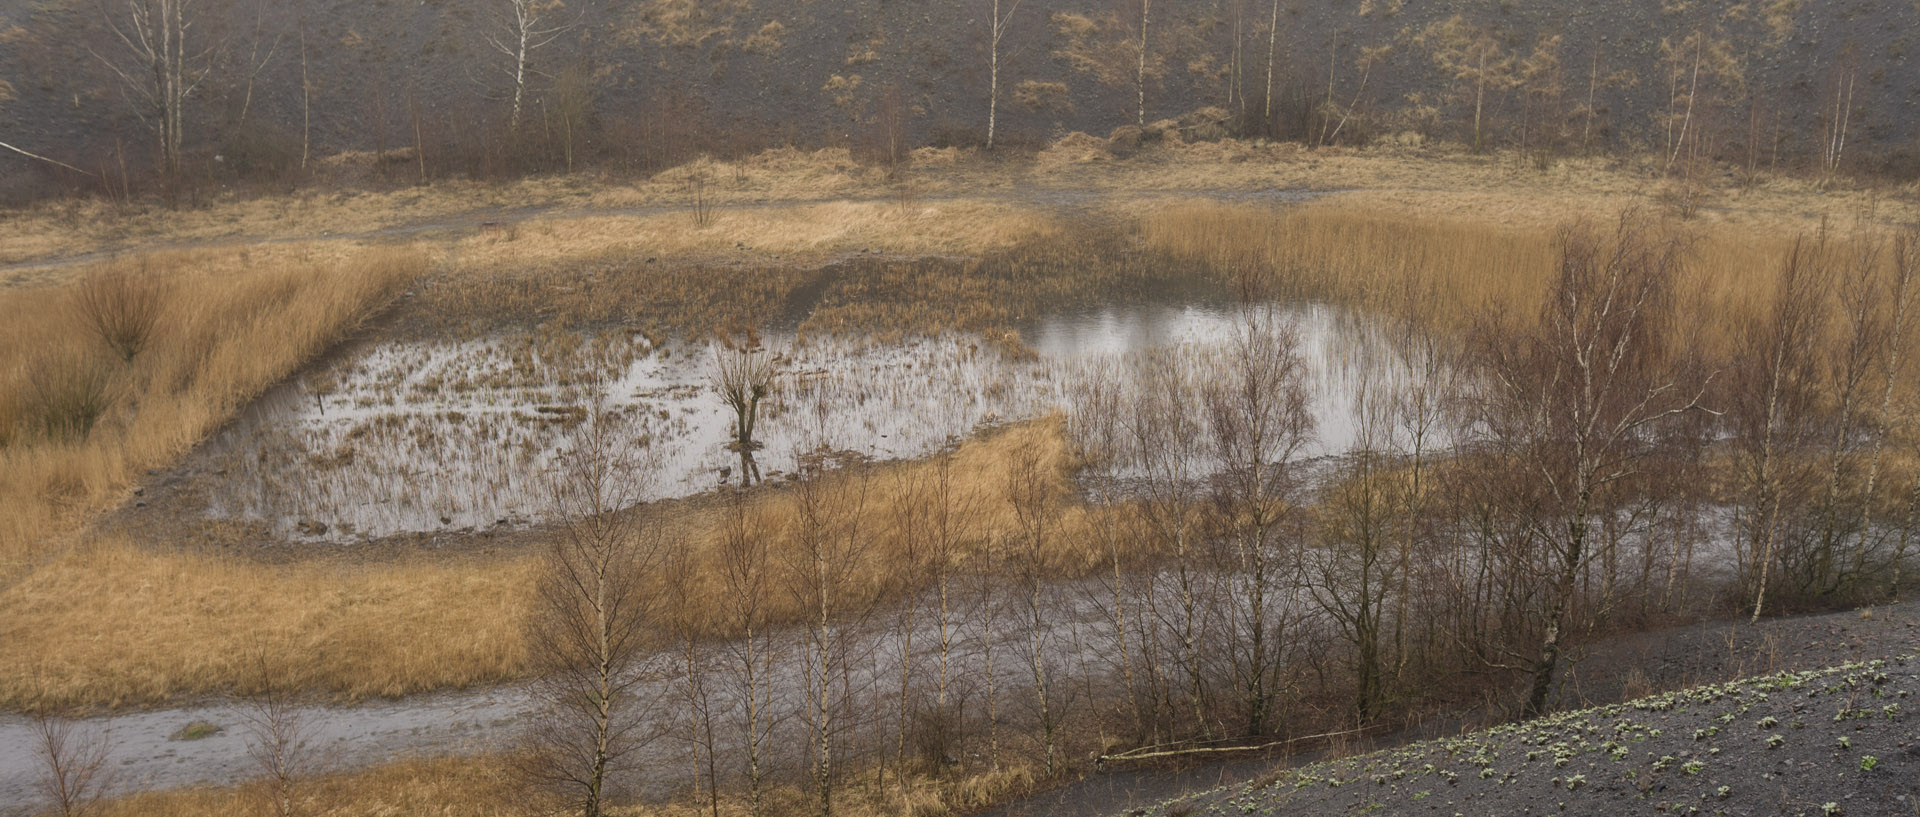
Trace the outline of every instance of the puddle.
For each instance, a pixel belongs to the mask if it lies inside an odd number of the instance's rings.
[[[638,334],[589,337],[528,333],[463,342],[422,342],[382,346],[270,394],[205,450],[205,469],[217,475],[205,508],[211,518],[264,524],[279,539],[343,542],[403,534],[522,526],[544,520],[548,484],[569,430],[592,410],[617,416],[620,441],[642,448],[653,465],[646,498],[682,497],[714,489],[740,460],[728,447],[734,421],[712,385],[716,346],[654,341]],[[1206,304],[1104,310],[1045,318],[1023,329],[1026,349],[1013,351],[978,335],[950,334],[885,344],[859,339],[767,335],[760,342],[779,358],[776,392],[762,408],[756,462],[763,476],[776,480],[793,471],[800,454],[823,447],[883,459],[922,458],[987,426],[1067,411],[1091,380],[1130,389],[1130,360],[1158,349],[1202,377],[1238,325],[1234,310]],[[1276,312],[1299,336],[1318,433],[1306,456],[1341,453],[1353,445],[1360,382],[1405,379],[1406,371],[1368,324],[1327,306],[1291,306]]]

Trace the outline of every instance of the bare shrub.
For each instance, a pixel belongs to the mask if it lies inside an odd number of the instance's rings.
[[[74,305],[83,323],[123,361],[130,362],[146,347],[164,309],[165,292],[152,273],[148,262],[144,260],[132,268],[114,268],[95,273],[82,279],[74,290]]]
[[[77,817],[92,813],[111,777],[107,762],[111,747],[109,732],[105,728],[85,729],[73,720],[53,715],[42,715],[36,720],[34,733],[41,762],[39,785],[50,813],[62,817]]]
[[[713,223],[713,203],[708,180],[704,172],[696,172],[689,177],[687,184],[691,199],[691,212],[695,228],[705,228]]]
[[[29,419],[48,439],[58,442],[76,442],[85,440],[98,422],[112,407],[120,394],[113,369],[91,356],[68,352],[44,355],[31,364],[28,375]]]
[[[299,814],[298,795],[309,769],[309,744],[313,729],[300,710],[296,689],[266,659],[264,652],[256,652],[252,660],[253,677],[241,711],[242,729],[246,736],[248,756],[255,764],[265,784],[263,793],[268,801],[267,812],[278,817],[294,817]]]

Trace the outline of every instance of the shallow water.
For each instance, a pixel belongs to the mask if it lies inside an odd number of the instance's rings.
[[[548,488],[571,430],[589,411],[618,417],[619,440],[645,450],[648,498],[685,497],[715,488],[740,459],[727,449],[733,420],[711,384],[716,349],[708,344],[652,344],[644,337],[559,338],[531,335],[385,345],[272,394],[210,447],[220,479],[207,498],[209,517],[264,523],[278,538],[340,542],[419,532],[477,530],[539,522],[549,506]],[[1130,379],[1128,361],[1150,350],[1169,350],[1201,377],[1244,313],[1218,306],[1191,304],[1103,310],[1050,317],[1025,328],[1026,351],[1011,351],[978,335],[952,334],[881,344],[859,339],[767,335],[760,342],[780,360],[776,393],[763,408],[757,465],[772,480],[792,472],[801,454],[824,447],[884,460],[924,457],[985,427],[1068,410],[1089,379]],[[1329,306],[1291,306],[1276,313],[1297,334],[1317,432],[1303,456],[1342,453],[1353,446],[1361,383],[1404,380],[1408,370],[1365,323]]]

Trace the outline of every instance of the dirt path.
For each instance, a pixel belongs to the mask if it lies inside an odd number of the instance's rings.
[[[63,269],[105,260],[131,252],[231,249],[317,242],[363,243],[435,238],[451,239],[472,234],[484,225],[510,226],[540,219],[639,218],[689,211],[689,205],[675,203],[630,207],[581,207],[565,204],[537,205],[519,208],[482,208],[435,216],[431,219],[359,231],[306,233],[290,235],[222,237],[170,242],[117,244],[86,253],[30,259],[0,264],[0,286],[10,286]],[[1093,213],[1114,199],[1199,198],[1225,202],[1286,203],[1305,201],[1324,193],[1298,188],[1225,189],[1146,189],[1117,191],[1101,188],[1066,188],[1019,186],[1007,190],[915,196],[915,202],[989,201],[1050,210],[1065,214]],[[866,196],[771,199],[712,205],[715,212],[744,212],[840,203],[879,203],[899,200],[895,196],[870,195]]]
[[[1871,619],[1851,612],[1766,620],[1755,626],[1713,622],[1620,637],[1586,650],[1584,700],[1601,701],[1634,669],[1655,690],[1774,671],[1811,669],[1893,654],[1920,646],[1920,602],[1876,610]],[[535,704],[525,688],[507,687],[477,691],[433,694],[353,706],[311,706],[300,710],[320,771],[343,772],[375,766],[411,755],[475,754],[507,748],[529,721]],[[247,751],[249,709],[242,703],[221,701],[93,719],[82,723],[84,729],[106,731],[112,743],[113,790],[121,793],[199,785],[230,785],[257,775]],[[1046,814],[1061,817],[1112,815],[1193,792],[1261,778],[1283,763],[1281,758],[1240,757],[1181,767],[1118,767],[1095,773],[983,813],[1011,817]],[[34,720],[11,714],[0,718],[0,805],[0,815],[26,815],[36,799],[39,769]],[[872,697],[872,706],[885,708],[901,656],[883,616],[875,618],[859,638],[856,687]],[[673,732],[685,712],[671,658],[665,660],[642,696],[660,737],[647,750],[667,762],[685,747]],[[1071,591],[1063,590],[1055,617],[1055,642],[1065,642],[1069,628],[1089,626],[1101,616],[1075,602]],[[1387,746],[1458,731],[1457,717],[1424,733],[1406,732],[1377,739],[1376,745]],[[1022,665],[1006,660],[997,672],[1005,694],[1018,696]],[[176,737],[192,723],[211,723],[223,730],[195,741]],[[1010,649],[1027,635],[1012,628],[999,634],[996,650]],[[963,662],[978,654],[977,637],[957,658]],[[934,641],[930,632],[916,635],[917,651]],[[803,682],[794,677],[775,685],[798,689]],[[725,650],[716,646],[704,660],[719,661]],[[799,729],[804,717],[788,717],[788,729]],[[796,735],[786,745],[805,745],[804,735]],[[797,707],[798,699],[781,700],[779,707]],[[717,711],[724,713],[732,703],[720,701]],[[677,781],[654,781],[670,789]]]

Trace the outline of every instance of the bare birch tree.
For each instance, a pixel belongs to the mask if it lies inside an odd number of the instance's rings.
[[[1180,669],[1184,681],[1181,696],[1203,735],[1211,737],[1206,674],[1202,660],[1202,645],[1213,611],[1202,584],[1208,579],[1196,500],[1201,454],[1208,441],[1201,415],[1189,410],[1202,401],[1180,349],[1153,349],[1132,361],[1135,392],[1127,429],[1135,465],[1143,475],[1139,482],[1138,505],[1148,538],[1172,560],[1167,569],[1155,572],[1145,594],[1144,605],[1155,626],[1141,631],[1149,641],[1164,627],[1179,644],[1171,662]],[[1142,641],[1143,653],[1153,653],[1147,641]],[[1172,583],[1163,595],[1163,582]],[[1172,711],[1171,694],[1165,702]]]
[[[1906,381],[1906,356],[1909,324],[1920,305],[1920,259],[1920,228],[1910,228],[1895,238],[1892,254],[1892,265],[1885,307],[1890,313],[1883,339],[1882,365],[1883,387],[1876,418],[1879,427],[1874,437],[1862,489],[1857,550],[1853,559],[1852,573],[1857,577],[1864,577],[1869,539],[1868,533],[1885,449],[1895,427],[1895,398],[1897,385]],[[1904,546],[1895,556],[1893,575],[1897,579],[1904,552]]]
[[[1149,39],[1149,25],[1151,17],[1151,0],[1142,0],[1139,30],[1138,60],[1136,75],[1137,105],[1137,125],[1145,127],[1145,100],[1148,75]]]
[[[1850,580],[1845,570],[1844,540],[1857,533],[1865,541],[1867,529],[1851,530],[1848,526],[1862,517],[1843,507],[1849,500],[1844,491],[1856,467],[1854,452],[1859,444],[1858,426],[1867,378],[1880,365],[1879,356],[1886,350],[1882,342],[1887,314],[1881,307],[1887,295],[1879,288],[1880,239],[1871,236],[1852,242],[1826,285],[1837,294],[1841,308],[1838,343],[1825,350],[1826,390],[1833,400],[1830,419],[1831,433],[1827,447],[1825,485],[1815,507],[1818,517],[1818,536],[1805,582],[1807,590],[1823,595],[1835,592]],[[1857,498],[1862,505],[1870,504],[1870,497]]]
[[[1472,146],[1475,153],[1484,150],[1483,120],[1489,95],[1506,92],[1517,84],[1515,56],[1503,46],[1492,30],[1469,23],[1462,16],[1456,15],[1429,27],[1419,35],[1418,42],[1429,48],[1436,66],[1458,86],[1460,94],[1469,100],[1472,108]]]
[[[721,544],[720,570],[724,595],[722,604],[731,636],[732,662],[742,703],[741,729],[746,775],[748,814],[757,817],[763,813],[766,775],[766,745],[771,730],[771,640],[764,647],[755,641],[768,635],[766,596],[772,590],[766,531],[750,511],[742,492],[730,493],[727,524]]]
[[[524,101],[531,75],[536,73],[533,60],[535,52],[550,45],[573,25],[569,22],[556,22],[551,18],[565,8],[561,0],[497,0],[504,4],[498,11],[499,18],[494,32],[487,37],[489,44],[508,58],[509,64],[501,69],[511,84],[511,104],[510,127],[517,132],[521,123]]]
[[[784,550],[788,558],[789,590],[806,616],[807,678],[807,718],[810,729],[811,773],[818,815],[827,817],[833,813],[839,771],[836,746],[843,725],[839,718],[846,696],[846,683],[835,693],[835,677],[848,671],[848,625],[859,617],[860,599],[854,596],[854,582],[869,543],[862,525],[869,496],[870,473],[864,464],[854,462],[851,473],[828,474],[824,453],[804,455],[793,487],[796,510],[788,528]]]
[[[1273,96],[1279,12],[1280,8],[1280,0],[1272,0],[1266,59],[1266,69],[1263,117],[1267,128],[1273,128]]]
[[[195,29],[198,23],[197,0],[126,0],[123,14],[103,5],[102,16],[122,51],[114,58],[94,52],[94,56],[120,79],[123,89],[134,106],[136,115],[154,133],[161,176],[169,201],[177,205],[184,152],[189,133],[186,121],[188,101],[210,73],[212,47],[200,45]]]
[[[991,0],[989,52],[990,97],[986,148],[991,151],[995,144],[997,129],[997,110],[999,97],[1001,44],[1012,18],[1021,5],[1021,0],[1014,0],[1006,5],[1004,15],[1002,11],[1003,0]]]
[[[645,580],[661,566],[666,547],[653,508],[638,507],[646,474],[645,463],[619,439],[619,417],[597,406],[568,439],[549,487],[557,527],[547,547],[539,589],[540,606],[532,641],[541,673],[534,689],[542,708],[530,736],[524,769],[532,781],[555,791],[578,813],[591,817],[605,813],[615,789],[614,780],[646,737],[641,725],[643,667],[651,652],[650,634],[660,628],[660,595],[649,591]]]
[[[1313,433],[1297,336],[1267,305],[1248,302],[1204,391],[1213,457],[1222,470],[1213,481],[1216,526],[1231,546],[1230,597],[1238,604],[1232,615],[1234,680],[1246,717],[1245,734],[1263,735],[1269,729],[1283,651],[1284,621],[1276,618],[1276,611],[1285,611],[1283,594],[1296,583],[1287,568],[1299,562],[1279,553],[1289,498],[1295,488],[1294,458]]]
[[[1855,104],[1855,89],[1859,67],[1856,48],[1848,44],[1833,70],[1826,101],[1820,114],[1823,121],[1822,146],[1822,171],[1830,179],[1838,173],[1848,145]]]
[[[1309,586],[1320,608],[1327,612],[1353,650],[1354,714],[1363,726],[1375,718],[1386,694],[1384,686],[1390,641],[1386,629],[1390,598],[1403,575],[1402,562],[1395,559],[1390,540],[1402,512],[1402,490],[1394,483],[1401,478],[1388,454],[1390,396],[1379,386],[1367,382],[1359,385],[1356,443],[1341,471],[1328,486],[1318,507],[1323,515],[1319,527],[1326,552],[1317,554]]]
[[[1559,267],[1536,322],[1481,331],[1478,355],[1486,385],[1479,426],[1495,449],[1508,453],[1530,478],[1528,511],[1522,521],[1548,550],[1548,584],[1539,614],[1543,628],[1535,653],[1526,664],[1533,681],[1524,712],[1533,717],[1544,713],[1559,665],[1581,575],[1594,551],[1595,524],[1607,510],[1608,493],[1640,474],[1640,462],[1658,448],[1663,422],[1700,409],[1705,383],[1691,377],[1678,351],[1667,346],[1672,294],[1684,250],[1679,238],[1660,233],[1638,215],[1623,213],[1609,236],[1584,225],[1566,228],[1559,234]]]
[[[1814,433],[1812,414],[1818,401],[1817,340],[1822,334],[1823,315],[1818,294],[1825,285],[1827,254],[1823,236],[1816,240],[1798,240],[1776,270],[1769,307],[1743,324],[1733,371],[1730,419],[1735,435],[1736,466],[1743,502],[1742,583],[1753,598],[1752,619],[1757,620],[1764,606],[1784,526],[1811,481],[1803,451]]]
[[[1054,474],[1045,469],[1032,449],[1023,449],[1018,453],[1010,471],[1007,496],[1015,521],[1015,531],[1008,542],[1008,565],[1019,584],[1021,610],[1024,615],[1022,627],[1026,632],[1025,656],[1030,672],[1036,713],[1041,730],[1044,778],[1051,778],[1057,770],[1058,714],[1054,705],[1048,661],[1051,641],[1046,624],[1046,576],[1059,491]]]

